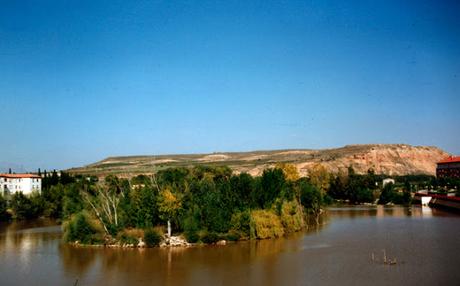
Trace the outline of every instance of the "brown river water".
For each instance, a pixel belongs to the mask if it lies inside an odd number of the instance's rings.
[[[120,249],[72,247],[61,242],[61,229],[54,222],[45,220],[5,224],[0,224],[0,285],[177,285],[460,285],[460,215],[435,209],[416,207],[361,207],[329,208],[321,227],[280,239],[260,241],[240,242],[223,246],[209,246],[169,249]],[[383,249],[388,259],[396,259],[396,265],[383,264]]]

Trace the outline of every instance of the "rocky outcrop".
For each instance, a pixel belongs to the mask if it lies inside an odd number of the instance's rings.
[[[186,239],[180,236],[171,236],[169,239],[166,235],[159,246],[162,247],[186,247],[191,245],[186,241]]]
[[[411,145],[396,144],[398,145],[361,145],[347,146],[337,150],[337,155],[333,150],[327,156],[321,156],[317,159],[309,162],[301,163],[296,164],[301,174],[307,175],[312,166],[319,163],[323,165],[331,172],[346,171],[349,166],[353,167],[356,173],[365,174],[369,169],[373,169],[375,173],[379,174],[396,175],[421,174],[435,175],[436,169],[436,162],[450,155],[437,147],[409,146]]]

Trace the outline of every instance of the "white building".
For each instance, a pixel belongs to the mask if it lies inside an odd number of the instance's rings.
[[[30,194],[35,191],[41,192],[41,177],[36,175],[30,174],[0,174],[0,190],[2,195],[6,196],[11,195],[15,193],[21,192],[26,195]]]

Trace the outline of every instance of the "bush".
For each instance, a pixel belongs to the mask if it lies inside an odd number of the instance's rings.
[[[239,233],[237,232],[231,231],[225,236],[226,240],[231,241],[236,241],[240,240],[241,237]]]
[[[331,205],[334,201],[334,200],[330,195],[326,194],[323,198],[323,203],[326,205]]]
[[[143,230],[139,229],[126,229],[119,233],[118,233],[117,237],[119,241],[123,244],[130,244],[137,245],[139,242],[139,238],[143,237],[144,236],[143,232],[144,234]]]
[[[202,242],[208,244],[217,243],[215,242],[219,241],[219,235],[217,233],[213,232],[206,232],[201,239]]]
[[[254,231],[254,237],[258,239],[262,239],[282,237],[284,234],[284,229],[279,217],[271,211],[267,210],[256,210],[251,212],[252,223]]]
[[[373,191],[369,189],[361,187],[359,187],[355,192],[354,196],[352,196],[352,202],[357,203],[370,203],[374,202],[374,198]]]
[[[29,196],[24,195],[22,192],[13,194],[11,201],[11,207],[13,211],[15,218],[20,219],[31,219],[39,217],[43,212],[44,201],[42,197],[41,197],[39,193],[33,193]]]
[[[103,242],[103,235],[102,230],[97,226],[95,220],[91,221],[89,217],[86,213],[79,213],[74,215],[68,223],[64,225],[64,240],[68,242],[73,242],[78,241],[84,244],[95,244]]]
[[[299,231],[303,228],[303,221],[302,214],[300,210],[301,206],[298,205],[296,201],[292,201],[286,202],[286,201],[282,203],[280,215],[281,221],[287,233]]]
[[[156,231],[153,229],[147,229],[144,234],[144,240],[147,247],[152,247],[157,246],[160,244],[161,240],[162,239],[160,234]]]
[[[186,231],[184,234],[187,241],[187,242],[191,243],[195,243],[199,241],[200,237],[196,231]]]
[[[231,220],[230,224],[231,226],[231,232],[236,233],[241,237],[246,237],[246,238],[250,236],[250,228],[251,216],[249,211],[245,211],[243,212],[238,212],[233,214]]]
[[[131,236],[125,233],[121,233],[119,241],[123,244],[128,244],[137,245],[139,242],[138,238]]]

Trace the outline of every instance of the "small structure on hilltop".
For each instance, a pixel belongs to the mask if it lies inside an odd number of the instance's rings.
[[[439,178],[460,178],[460,156],[451,156],[447,158],[438,162],[437,165],[436,172],[436,176]]]
[[[40,176],[32,174],[0,174],[0,191],[3,196],[7,196],[11,195],[15,193],[21,192],[26,195],[30,194],[35,191],[41,192],[42,183],[42,179]]]

